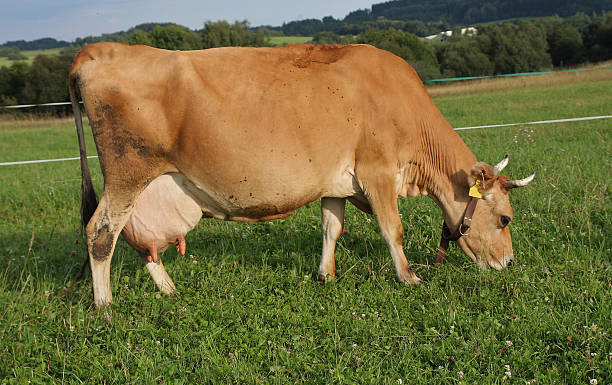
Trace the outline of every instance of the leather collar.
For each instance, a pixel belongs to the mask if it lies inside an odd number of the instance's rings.
[[[444,262],[449,245],[449,241],[457,241],[460,237],[469,233],[472,219],[478,200],[476,197],[470,197],[464,213],[463,220],[455,231],[451,233],[445,221],[444,222],[441,235],[441,239],[435,262],[437,264]]]

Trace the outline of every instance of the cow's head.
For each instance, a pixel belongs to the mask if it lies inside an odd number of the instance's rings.
[[[472,167],[468,180],[469,186],[473,186],[478,183],[477,189],[481,196],[476,207],[468,234],[461,237],[457,242],[464,252],[476,262],[478,266],[485,269],[489,266],[499,270],[509,265],[514,260],[511,237],[508,226],[513,218],[513,211],[509,199],[509,190],[516,187],[525,186],[533,180],[535,173],[526,178],[519,180],[510,180],[505,176],[499,174],[508,162],[508,155],[492,169],[487,163],[479,162]]]

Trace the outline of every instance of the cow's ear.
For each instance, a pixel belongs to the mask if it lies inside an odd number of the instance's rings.
[[[487,191],[493,187],[493,184],[496,178],[491,167],[487,164],[483,162],[478,162],[472,167],[470,171],[470,175],[468,178],[469,186],[474,186],[478,181],[478,191],[484,195]]]

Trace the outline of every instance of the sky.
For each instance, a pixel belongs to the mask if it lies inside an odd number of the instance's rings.
[[[125,30],[142,23],[151,22],[171,22],[183,25],[193,29],[202,29],[205,21],[226,20],[230,22],[247,19],[254,26],[265,25],[280,26],[284,22],[310,18],[320,18],[327,16],[342,18],[354,10],[367,8],[383,0],[252,0],[222,0],[218,1],[206,0],[23,0],[0,0],[0,44],[16,40],[33,40],[45,37],[51,37],[60,40],[72,41],[78,37],[93,36]]]

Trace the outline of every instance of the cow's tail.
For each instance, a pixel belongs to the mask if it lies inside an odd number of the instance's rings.
[[[81,190],[81,214],[83,234],[86,237],[86,227],[97,207],[98,203],[93,185],[90,171],[88,166],[81,111],[79,103],[80,91],[77,71],[72,70],[69,77],[69,93],[74,115],[79,145],[80,155],[80,161],[82,177]],[[81,268],[79,273],[73,280],[70,286],[60,296],[67,294],[77,281],[80,280],[89,262],[88,251],[87,256]]]
[[[82,225],[84,230],[96,209],[98,204],[90,172],[87,161],[87,155],[83,129],[82,116],[79,101],[78,75],[74,72],[70,74],[69,85],[69,90],[77,131],[80,154],[80,163],[82,176],[81,191],[82,196],[81,205],[81,209]]]

